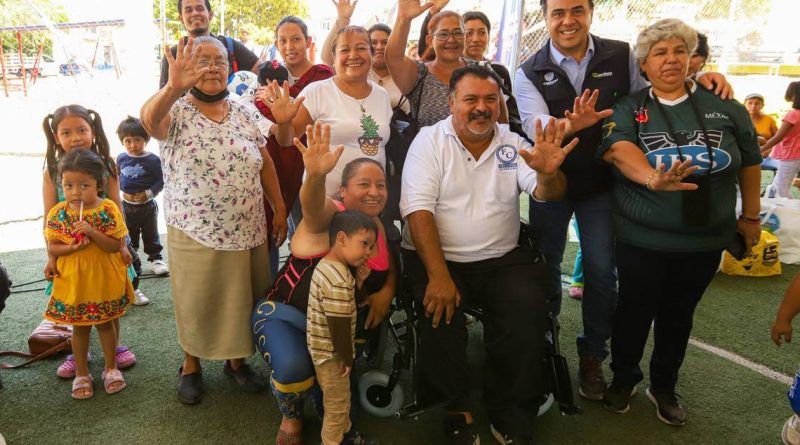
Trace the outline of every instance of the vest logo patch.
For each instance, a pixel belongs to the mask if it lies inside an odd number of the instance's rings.
[[[705,114],[705,118],[708,119],[721,119],[730,120],[730,119],[726,114],[719,112],[711,112]]]
[[[613,76],[613,72],[605,72],[599,73],[593,72],[592,75],[592,77],[596,79],[601,78],[609,77]]]
[[[646,157],[653,168],[663,163],[666,171],[675,163],[681,163],[681,153],[684,159],[688,158],[692,160],[692,166],[696,165],[700,167],[693,175],[706,174],[710,167],[712,173],[716,173],[728,167],[731,163],[731,156],[725,151],[720,149],[723,132],[718,130],[708,130],[709,144],[712,148],[713,161],[708,158],[708,150],[702,132],[698,130],[687,135],[688,144],[680,146],[680,153],[675,142],[666,132],[640,133],[640,137],[647,149]]]
[[[544,76],[544,80],[543,85],[548,86],[555,84],[558,80],[555,76],[555,73],[551,72],[547,72]]]
[[[501,171],[516,170],[517,166],[518,152],[516,146],[505,144],[498,147],[495,152],[496,159],[499,161],[498,168]]]

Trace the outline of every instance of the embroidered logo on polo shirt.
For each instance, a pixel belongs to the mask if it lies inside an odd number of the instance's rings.
[[[719,112],[711,112],[705,114],[705,118],[708,119],[723,119],[730,120],[730,119],[726,114]]]
[[[613,72],[605,72],[599,73],[593,72],[592,75],[592,77],[596,79],[598,78],[602,78],[609,77],[613,75]]]
[[[498,147],[495,152],[495,156],[499,162],[498,167],[500,171],[517,170],[517,165],[518,154],[516,146],[505,144]]]
[[[558,78],[555,77],[555,73],[551,72],[547,72],[544,76],[544,80],[543,85],[548,86],[553,84],[557,82]]]

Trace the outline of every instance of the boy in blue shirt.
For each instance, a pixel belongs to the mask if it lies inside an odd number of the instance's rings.
[[[150,138],[139,119],[129,116],[118,125],[117,134],[127,153],[121,153],[117,158],[117,162],[125,221],[130,233],[132,247],[138,250],[140,234],[144,245],[144,251],[152,264],[153,272],[157,275],[164,275],[170,272],[161,254],[163,247],[160,242],[157,220],[158,208],[154,198],[162,191],[164,184],[160,158],[155,154],[145,151],[145,146]]]

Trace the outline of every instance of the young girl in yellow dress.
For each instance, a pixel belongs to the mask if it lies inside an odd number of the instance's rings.
[[[102,189],[105,165],[98,155],[88,150],[74,150],[65,154],[58,162],[58,175],[64,191],[65,200],[55,205],[48,213],[45,229],[45,237],[49,244],[50,253],[56,257],[59,274],[54,277],[52,292],[44,318],[60,323],[73,325],[72,347],[77,368],[72,387],[72,398],[87,399],[93,396],[93,380],[88,369],[88,357],[89,337],[92,326],[97,327],[104,358],[103,384],[106,392],[110,394],[121,391],[127,385],[115,361],[116,337],[112,321],[123,315],[134,297],[133,287],[120,253],[120,240],[128,234],[123,217],[113,201],[99,197],[98,193]]]

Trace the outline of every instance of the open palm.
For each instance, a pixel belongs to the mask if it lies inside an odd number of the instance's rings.
[[[259,89],[256,94],[256,100],[259,100],[269,108],[272,114],[275,123],[280,124],[286,124],[292,122],[299,111],[302,104],[305,98],[301,97],[295,100],[290,95],[288,82],[284,81],[282,89],[276,80],[272,80],[272,82],[267,85],[265,89]]]
[[[435,5],[431,2],[427,2],[423,4],[420,0],[399,0],[398,5],[398,15],[407,19],[412,20],[422,14]]]
[[[194,38],[189,38],[187,43],[184,44],[184,40],[180,38],[177,48],[176,55],[172,56],[169,46],[165,45],[165,56],[169,65],[167,85],[177,91],[185,92],[192,88],[210,69],[210,67],[199,68],[197,63],[200,52],[193,52],[194,44]]]
[[[305,167],[308,177],[314,177],[325,176],[335,167],[344,149],[344,145],[340,145],[334,150],[330,151],[330,126],[315,122],[314,127],[310,125],[306,127],[307,148],[298,138],[294,138],[294,144],[302,154]]]
[[[574,137],[572,141],[562,148],[561,144],[564,138],[566,123],[562,121],[556,122],[552,117],[544,131],[540,120],[536,120],[535,126],[534,145],[530,151],[521,149],[520,154],[530,168],[541,174],[546,175],[554,174],[562,164],[569,153],[578,144],[578,139]]]

